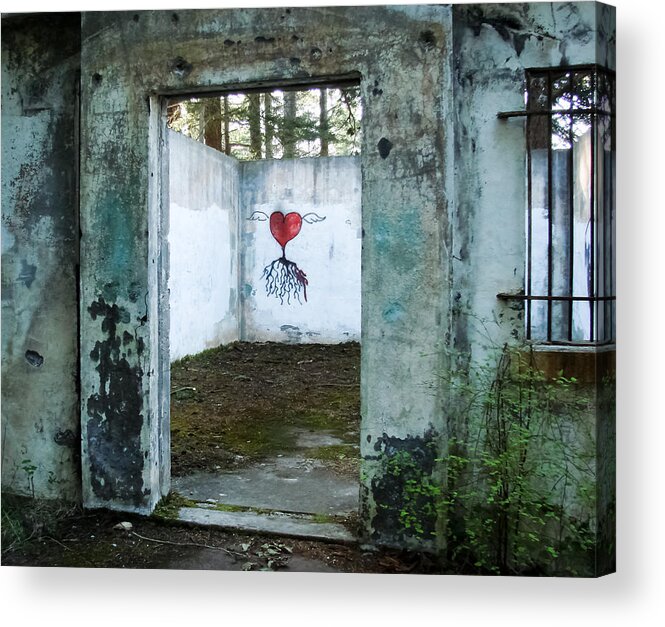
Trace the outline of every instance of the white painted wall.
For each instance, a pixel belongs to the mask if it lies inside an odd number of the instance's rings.
[[[170,344],[171,360],[237,340],[301,343],[334,343],[360,340],[361,273],[361,189],[360,160],[354,156],[288,160],[272,160],[241,163],[175,132],[169,132],[170,256]],[[308,275],[307,299],[284,301],[266,294],[266,283],[262,275],[264,268],[283,253],[271,233],[269,220],[248,220],[256,210],[268,216],[275,211],[317,214],[326,219],[312,223],[303,222],[300,233],[286,245],[286,256]]]
[[[243,314],[241,335],[244,340],[314,343],[335,343],[360,339],[361,277],[361,186],[360,161],[355,157],[328,157],[324,158],[246,162],[242,165],[241,220],[241,264],[242,272],[241,295]],[[310,224],[303,223],[300,233],[286,245],[286,256],[308,275],[307,301],[280,302],[278,298],[267,295],[263,269],[270,263],[281,256],[281,248],[271,234],[269,222],[247,220],[257,210],[269,215],[274,211],[318,214],[326,220]]]
[[[215,150],[175,132],[169,132],[169,167],[170,223],[169,230],[170,264],[169,288],[170,294],[170,345],[171,361],[213,347],[239,339],[237,232],[239,185],[239,163]]]

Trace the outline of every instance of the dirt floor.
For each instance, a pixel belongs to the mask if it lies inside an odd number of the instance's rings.
[[[356,546],[240,533],[170,524],[161,520],[103,511],[97,512],[70,511],[65,515],[42,510],[32,517],[32,524],[23,520],[22,537],[12,536],[10,527],[15,523],[16,500],[8,504],[3,501],[3,533],[2,566],[11,566],[211,570],[266,570],[292,572],[405,573],[434,572],[433,565],[426,562],[423,557],[390,551],[366,551]],[[125,530],[115,528],[121,522],[131,522],[131,529]],[[22,509],[24,515],[33,506],[32,501]]]
[[[242,342],[216,348],[175,362],[171,368],[171,388],[172,476],[181,476],[201,471],[227,470],[252,464],[271,456],[293,452],[297,448],[296,431],[326,432],[342,442],[308,451],[308,455],[324,462],[326,466],[349,477],[358,477],[360,346],[356,343],[329,345],[312,344],[246,343]]]

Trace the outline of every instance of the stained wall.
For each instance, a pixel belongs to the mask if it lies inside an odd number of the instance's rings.
[[[535,363],[549,376],[561,372],[582,382],[581,393],[590,405],[584,421],[564,427],[573,431],[578,460],[588,460],[597,491],[591,500],[571,489],[562,500],[599,534],[598,551],[584,567],[597,573],[611,571],[614,542],[614,460],[612,382],[614,347],[565,347],[526,342],[523,302],[496,297],[500,293],[521,293],[525,286],[527,181],[525,118],[497,119],[498,112],[524,110],[525,69],[595,64],[615,69],[615,16],[613,7],[594,2],[562,3],[469,4],[453,6],[453,23],[455,159],[455,216],[453,225],[451,293],[454,306],[451,351],[459,373],[472,372],[494,367],[503,345],[520,346],[536,352]],[[463,438],[479,429],[453,403],[449,412],[450,435]],[[606,381],[597,388],[591,381]]]
[[[80,431],[78,377],[78,116],[78,91],[80,60],[80,14],[52,14],[28,16],[3,16],[2,29],[2,489],[21,494],[73,500],[80,499]]]
[[[381,538],[394,521],[375,505],[373,477],[383,473],[379,455],[388,437],[409,442],[425,436],[436,442],[445,435],[439,379],[449,316],[445,282],[449,266],[447,172],[452,165],[445,122],[451,105],[451,9],[446,6],[392,6],[196,11],[99,12],[83,14],[81,139],[86,148],[81,159],[81,253],[87,262],[81,277],[81,314],[82,466],[85,504],[148,513],[168,489],[167,383],[159,311],[167,288],[158,199],[160,125],[164,115],[159,96],[255,85],[308,83],[333,77],[360,79],[365,128],[362,150],[362,316],[361,445],[366,467],[363,477],[363,516],[369,532]],[[102,241],[94,238],[99,231],[109,234]]]
[[[362,158],[362,369],[361,390],[362,518],[365,538],[381,544],[423,544],[421,535],[406,531],[400,520],[404,486],[387,471],[386,462],[404,453],[418,460],[419,473],[444,481],[438,459],[447,454],[449,440],[468,429],[460,403],[442,373],[464,373],[488,358],[492,346],[524,341],[521,304],[496,298],[497,293],[521,290],[524,281],[525,141],[522,122],[497,120],[496,112],[523,108],[525,68],[590,63],[614,67],[614,11],[603,4],[566,2],[510,4],[84,13],[81,19],[81,76],[80,226],[81,230],[80,345],[82,487],[84,504],[147,513],[168,490],[168,350],[164,302],[168,295],[168,224],[162,208],[164,97],[238,87],[312,83],[333,77],[359,79],[364,109]],[[36,460],[35,484],[40,494],[76,493],[76,340],[75,99],[78,17],[47,17],[61,20],[61,30],[45,29],[46,18],[13,18],[3,39],[3,327],[3,482],[25,493],[25,477],[11,473],[26,459]],[[613,502],[613,411],[609,400],[588,420],[598,471],[598,532],[612,545],[611,507]],[[440,516],[428,521],[427,540],[441,545],[448,522]],[[611,397],[612,385],[595,389],[599,399]],[[49,470],[63,483],[50,484]]]

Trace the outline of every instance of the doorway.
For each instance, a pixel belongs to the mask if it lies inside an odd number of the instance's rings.
[[[361,226],[360,140],[362,112],[358,82],[225,92],[209,96],[167,98],[162,191],[162,211],[168,212],[168,299],[159,318],[168,318],[168,360],[170,371],[171,500],[179,504],[182,518],[253,526],[260,517],[269,527],[277,521],[306,524],[315,536],[327,527],[333,536],[356,523],[359,494]]]

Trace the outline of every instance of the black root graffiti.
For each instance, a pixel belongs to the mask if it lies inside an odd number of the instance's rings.
[[[307,295],[306,290],[308,282],[306,275],[295,263],[282,256],[265,267],[262,276],[266,281],[266,291],[268,296],[273,295],[280,299],[280,303],[284,304],[284,299],[289,305],[292,298],[297,300],[302,303],[300,296],[302,290],[305,303],[307,300]]]

